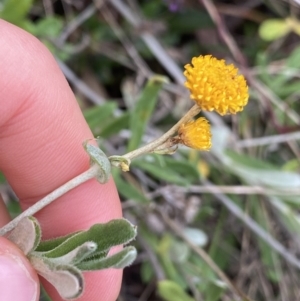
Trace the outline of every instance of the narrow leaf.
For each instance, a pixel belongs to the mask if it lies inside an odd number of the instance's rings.
[[[63,236],[47,240],[41,241],[39,245],[37,247],[35,251],[40,252],[46,252],[54,249],[68,239],[77,234],[82,232],[84,231],[79,231]]]
[[[85,243],[80,246],[79,246],[70,252],[60,257],[52,258],[51,261],[56,264],[59,265],[64,264],[75,264],[80,262],[96,251],[97,247],[96,243],[92,242],[85,242]],[[36,255],[39,252],[35,252]],[[42,257],[42,255],[44,254],[40,253]]]
[[[226,151],[221,158],[223,162],[233,171],[243,177],[248,181],[253,184],[267,185],[273,187],[277,189],[298,188],[300,184],[300,175],[296,173],[284,171],[279,170],[277,167],[272,165],[268,163],[252,157],[242,154],[238,154],[232,151]]]
[[[129,112],[127,112],[125,113],[119,117],[118,117],[106,122],[106,124],[100,129],[99,134],[102,138],[107,138],[118,133],[122,130],[128,128],[129,122]]]
[[[149,200],[144,196],[142,192],[141,192],[136,188],[125,181],[122,178],[119,170],[114,169],[112,174],[117,187],[119,193],[124,197],[128,199],[132,199],[138,202],[145,203],[150,203],[150,200]]]
[[[136,149],[140,144],[147,123],[153,112],[156,102],[157,102],[158,96],[163,84],[167,82],[167,78],[160,76],[155,76],[149,80],[146,86],[142,92],[137,102],[131,115],[130,124],[131,136],[128,147],[128,151]]]
[[[84,111],[84,116],[90,128],[94,131],[99,132],[99,129],[97,130],[98,127],[101,128],[103,127],[105,122],[111,117],[113,112],[116,108],[117,106],[115,102],[108,102],[100,106],[95,106],[91,108]]]
[[[103,252],[109,250],[113,246],[127,243],[136,237],[136,227],[134,226],[128,221],[124,219],[117,219],[109,222],[105,224],[97,224],[92,226],[89,230],[80,232],[72,236],[66,240],[61,244],[54,249],[50,251],[44,253],[43,256],[50,258],[60,257],[70,252],[80,245],[86,242],[91,241],[95,242],[98,245],[97,252]]]
[[[104,258],[97,260],[92,257],[83,261],[76,265],[80,270],[85,271],[100,270],[110,268],[122,269],[132,264],[132,263],[135,259],[137,255],[137,250],[133,247],[126,247],[121,251],[109,257]]]
[[[192,182],[198,181],[200,176],[198,171],[196,165],[184,159],[178,160],[179,159],[172,156],[166,156],[163,158],[168,167],[169,168],[173,170],[180,175]]]
[[[154,178],[168,182],[184,186],[190,184],[189,180],[181,176],[172,169],[167,167],[168,166],[163,166],[150,162],[143,160],[136,160],[131,163],[131,167],[138,167],[145,171],[154,177]]]
[[[172,281],[168,280],[163,280],[158,283],[158,292],[159,296],[163,298],[166,301],[195,301],[195,299],[194,299],[187,294],[178,284]]]

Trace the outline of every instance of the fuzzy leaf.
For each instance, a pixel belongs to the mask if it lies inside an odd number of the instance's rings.
[[[24,253],[26,255],[30,252],[36,248],[40,241],[41,237],[41,231],[40,226],[37,220],[33,217],[27,217],[23,219],[22,219],[18,224],[10,233],[7,238],[19,247]]]
[[[67,299],[73,299],[79,297],[82,293],[84,284],[84,280],[81,271],[76,268],[76,267],[68,265],[56,265],[51,262],[51,260],[37,256],[29,256],[29,259],[34,268],[36,269],[39,274],[54,286],[62,298]]]
[[[126,247],[121,251],[111,256],[104,258],[96,258],[92,257],[88,258],[76,265],[76,267],[83,271],[101,270],[103,269],[112,268],[121,269],[132,264],[136,257],[137,253],[136,249],[133,247]]]
[[[79,233],[81,233],[84,231],[78,231],[67,235],[51,239],[42,241],[40,243],[35,250],[35,251],[42,252],[47,252],[52,250],[59,246],[61,244],[68,239]]]
[[[97,224],[92,226],[89,230],[80,232],[70,237],[64,241],[54,249],[50,251],[43,253],[43,256],[50,258],[60,257],[70,252],[79,246],[86,242],[91,241],[95,242],[98,245],[97,252],[104,252],[109,250],[113,246],[127,243],[136,237],[136,227],[134,226],[128,221],[124,219],[116,219],[118,220],[113,220],[105,224]]]
[[[97,244],[93,242],[85,242],[85,243],[80,246],[79,246],[70,252],[60,257],[52,258],[51,261],[56,264],[75,264],[80,262],[96,251],[97,247]],[[43,255],[42,252],[41,255]],[[37,253],[39,252],[34,252]]]
[[[102,171],[102,174],[97,176],[97,180],[101,183],[105,183],[109,180],[111,173],[111,165],[109,160],[103,151],[98,147],[89,143],[85,142],[84,144],[84,148],[90,157],[91,161],[94,163],[99,165]]]

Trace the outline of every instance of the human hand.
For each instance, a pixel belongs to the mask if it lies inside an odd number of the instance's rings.
[[[82,143],[93,136],[85,121],[75,98],[67,82],[49,51],[34,37],[22,30],[4,21],[0,20],[0,135],[0,168],[18,197],[23,210],[29,207],[49,193],[89,167],[89,158],[83,149]],[[112,180],[102,186],[95,180],[90,180],[69,192],[35,215],[42,227],[44,239],[61,236],[77,230],[86,229],[95,223],[102,223],[122,216],[121,208],[117,192]],[[33,301],[39,299],[39,288],[37,275],[19,249],[3,237],[0,237],[0,288],[2,301]],[[79,301],[116,301],[119,292],[122,274],[121,270],[107,270],[85,274],[85,291]],[[2,201],[0,199],[0,228],[9,221],[9,216]],[[53,287],[41,278],[43,284],[53,301],[62,300]]]

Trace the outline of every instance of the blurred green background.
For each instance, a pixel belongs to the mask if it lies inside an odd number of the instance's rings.
[[[235,64],[245,76],[250,88],[250,100],[244,111],[237,115],[221,117],[213,113],[205,114],[212,124],[213,146],[211,152],[200,152],[182,147],[172,156],[150,155],[134,160],[130,172],[124,173],[114,169],[113,175],[121,197],[125,216],[139,226],[139,234],[135,244],[140,252],[135,264],[125,270],[123,284],[118,301],[221,301],[241,300],[237,288],[244,293],[246,300],[300,300],[299,276],[300,262],[296,257],[300,254],[300,174],[300,151],[299,147],[300,131],[300,43],[300,1],[284,0],[215,1],[207,0],[112,0],[108,1],[66,0],[0,0],[0,17],[25,29],[40,39],[52,52],[71,86],[85,117],[95,136],[99,136],[100,147],[109,155],[120,155],[158,137],[173,125],[193,104],[183,84],[183,67],[194,56],[209,54]],[[13,217],[19,213],[18,201],[0,174],[0,190]],[[151,86],[148,81],[157,74],[168,77],[171,83]],[[40,300],[51,300],[44,293]]]

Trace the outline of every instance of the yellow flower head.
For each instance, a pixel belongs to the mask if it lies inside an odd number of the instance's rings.
[[[186,64],[184,74],[187,80],[184,85],[190,90],[191,97],[198,105],[203,110],[212,111],[214,110],[223,116],[228,112],[232,114],[243,110],[243,107],[247,104],[249,96],[247,83],[243,75],[238,75],[238,69],[233,66],[235,65],[226,65],[224,60],[219,60],[209,55],[193,57],[191,64]]]
[[[179,142],[191,148],[201,150],[209,150],[211,147],[211,135],[209,121],[202,117],[195,120],[193,120],[181,125],[178,130]]]

